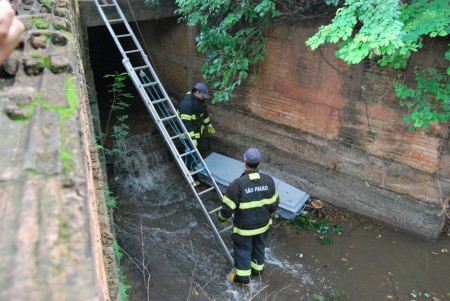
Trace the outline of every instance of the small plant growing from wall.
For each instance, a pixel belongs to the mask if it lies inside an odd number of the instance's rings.
[[[106,156],[122,155],[123,151],[122,143],[124,138],[128,137],[128,126],[125,122],[128,118],[128,116],[122,112],[131,105],[126,101],[134,96],[130,93],[126,93],[124,90],[126,86],[125,82],[128,77],[127,72],[119,73],[108,74],[103,77],[106,78],[111,78],[114,82],[108,86],[110,89],[108,91],[112,97],[109,101],[112,103],[108,114],[107,121],[104,132],[100,133],[99,143],[100,141],[98,148],[103,150]]]

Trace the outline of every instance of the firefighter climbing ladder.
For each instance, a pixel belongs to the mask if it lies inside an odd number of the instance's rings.
[[[233,259],[229,250],[223,240],[221,235],[231,229],[231,225],[219,231],[211,218],[212,215],[221,209],[221,206],[210,211],[207,210],[201,197],[209,191],[215,190],[220,200],[222,199],[222,193],[189,135],[170,99],[160,81],[141,46],[124,15],[116,0],[95,0],[96,6],[109,31],[121,53],[123,58],[122,62],[152,117],[159,129],[184,176],[193,191],[208,222],[212,228],[221,246],[226,253],[228,260],[233,264]],[[211,187],[198,192],[195,186],[194,176],[201,173],[207,177]],[[184,148],[184,152],[180,153],[174,142],[180,140]],[[195,164],[191,166],[187,166],[188,159]]]

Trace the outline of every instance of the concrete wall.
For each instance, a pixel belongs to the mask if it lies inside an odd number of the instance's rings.
[[[305,40],[313,34],[321,23],[311,22],[273,27],[268,34],[267,56],[257,69],[257,75],[248,86],[239,88],[231,102],[210,106],[210,112],[218,133],[211,140],[213,150],[240,159],[242,151],[251,145],[263,148],[266,161],[265,168],[284,180],[333,205],[348,209],[419,236],[433,239],[438,237],[445,223],[445,210],[450,194],[449,173],[450,149],[448,126],[435,124],[428,130],[417,130],[411,134],[402,120],[406,109],[401,108],[392,88],[392,81],[399,76],[409,84],[416,66],[433,66],[442,69],[446,66],[443,57],[447,43],[443,40],[425,41],[424,49],[418,54],[412,56],[406,69],[400,71],[380,68],[368,61],[352,66],[336,59],[332,45],[313,52],[305,46]],[[194,31],[173,19],[141,23],[152,60],[166,89],[177,99],[201,79],[201,55],[195,52]]]
[[[97,183],[102,183],[102,175],[93,137],[92,127],[76,21],[73,5],[70,1],[59,0],[55,1],[11,1],[26,28],[23,43],[0,67],[0,122],[2,126],[2,138],[0,142],[0,271],[0,300],[107,300],[116,299],[119,288],[110,286],[109,278],[116,278],[114,257],[103,246],[108,242],[109,221],[105,210],[104,195]],[[114,267],[112,274],[107,271],[111,263]]]
[[[128,1],[126,0],[117,0],[117,2],[124,14],[128,22],[131,23],[137,21],[150,20],[166,18],[173,16],[174,12],[177,7],[174,0],[159,0],[159,5],[147,5],[144,0],[135,1],[133,0]],[[78,0],[80,14],[85,26],[89,27],[94,26],[104,26],[104,22],[101,17],[97,9],[94,1],[86,0]],[[111,3],[111,1],[105,1],[105,3]]]

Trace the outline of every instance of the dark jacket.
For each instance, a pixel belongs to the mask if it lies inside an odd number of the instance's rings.
[[[261,173],[256,169],[251,169],[245,171],[242,175],[231,183],[224,194],[222,210],[219,213],[219,219],[224,220],[230,218],[234,213],[233,228],[233,233],[237,233],[244,236],[250,236],[260,234],[267,231],[271,223],[271,218],[275,213],[279,204],[279,196],[273,178],[268,175]]]
[[[183,123],[192,139],[199,139],[203,133],[204,127],[210,124],[210,119],[205,102],[199,99],[189,92],[182,100],[179,105],[177,111]]]

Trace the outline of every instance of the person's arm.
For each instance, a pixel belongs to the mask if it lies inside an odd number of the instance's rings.
[[[279,196],[278,191],[275,187],[275,193],[273,197],[277,200],[271,205],[270,212],[271,217],[273,217],[275,214],[278,208],[279,204]]]
[[[22,40],[23,36],[24,26],[22,22],[15,16],[15,12],[12,8],[9,2],[5,0],[0,0],[0,63],[2,63],[19,44]]]
[[[187,131],[193,140],[194,138],[195,140],[194,134],[195,128],[193,124],[193,111],[191,102],[189,100],[190,94],[187,94],[180,103],[177,111]]]
[[[228,187],[224,195],[223,196],[222,208],[218,213],[217,215],[220,222],[225,223],[234,213],[239,205],[238,201],[240,196],[239,191],[239,187],[235,179]]]

